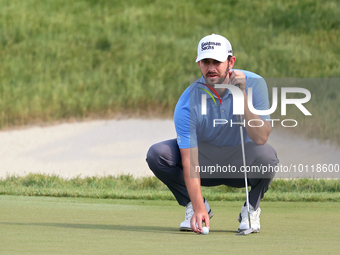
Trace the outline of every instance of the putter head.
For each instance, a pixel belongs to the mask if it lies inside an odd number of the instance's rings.
[[[236,234],[237,235],[247,235],[254,232],[254,229],[252,228],[250,228],[248,229]]]

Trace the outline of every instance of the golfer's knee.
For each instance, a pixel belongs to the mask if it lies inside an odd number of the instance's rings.
[[[263,144],[265,145],[257,146],[254,152],[255,155],[254,155],[257,160],[258,164],[262,165],[263,166],[273,166],[277,164],[279,162],[277,156],[276,151],[268,144]]]
[[[148,164],[150,169],[153,171],[157,169],[157,166],[160,155],[159,152],[160,152],[158,144],[153,144],[149,149],[146,156],[146,160]]]
[[[168,162],[171,161],[171,153],[169,150],[169,146],[163,142],[161,142],[151,146],[147,153],[147,155],[146,160],[150,168],[153,172],[158,171],[160,167],[167,166],[171,163]]]
[[[174,167],[180,164],[180,153],[175,139],[171,140],[169,140],[152,145],[148,151],[147,154],[146,160],[151,170],[157,175],[156,172],[168,171],[167,170],[169,167]]]

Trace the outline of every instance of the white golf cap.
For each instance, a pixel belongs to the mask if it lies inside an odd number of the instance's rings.
[[[224,37],[220,35],[215,34],[211,34],[201,39],[198,45],[196,62],[199,62],[200,60],[209,58],[214,59],[221,62],[225,62],[228,58],[228,56],[233,56],[232,47],[229,41]]]

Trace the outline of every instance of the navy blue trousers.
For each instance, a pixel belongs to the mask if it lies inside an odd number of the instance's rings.
[[[185,206],[190,200],[184,180],[180,151],[175,138],[152,145],[148,151],[146,160],[150,168],[158,179],[162,181],[171,191],[180,205]],[[229,147],[215,147],[204,144],[199,144],[199,162],[201,171],[201,186],[211,186],[226,185],[231,187],[240,188],[245,187],[244,172],[239,171],[235,172],[206,172],[207,166],[230,166],[234,169],[240,170],[243,165],[241,145]],[[249,202],[256,210],[275,175],[275,171],[269,171],[265,172],[256,170],[260,170],[264,167],[276,166],[279,161],[276,152],[269,144],[259,145],[253,142],[247,142],[245,146],[246,164],[249,168],[254,170],[247,172],[247,178],[248,184],[251,188],[249,195]]]

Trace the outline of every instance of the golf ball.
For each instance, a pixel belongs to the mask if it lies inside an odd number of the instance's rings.
[[[202,229],[202,231],[203,229],[202,234],[205,235],[209,233],[209,228],[207,227],[203,227]]]

